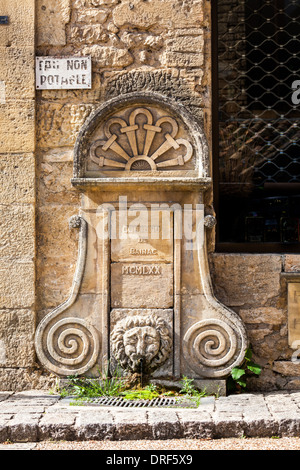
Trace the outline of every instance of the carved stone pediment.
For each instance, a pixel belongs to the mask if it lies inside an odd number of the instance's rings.
[[[86,180],[102,180],[106,178],[113,178],[136,177],[140,172],[143,177],[158,178],[162,177],[203,178],[207,177],[208,161],[208,154],[206,142],[202,129],[189,113],[181,106],[154,94],[132,94],[108,102],[94,113],[86,123],[79,136],[75,148],[74,182]]]

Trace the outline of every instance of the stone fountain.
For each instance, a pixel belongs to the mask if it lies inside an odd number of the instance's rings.
[[[112,368],[119,366],[126,373],[144,371],[153,379],[170,384],[186,375],[201,383],[220,384],[229,375],[232,368],[241,364],[248,344],[244,326],[238,315],[223,305],[214,297],[206,250],[206,231],[211,229],[215,223],[214,217],[205,214],[204,193],[211,185],[208,145],[202,127],[184,107],[159,94],[135,93],[109,100],[89,117],[78,136],[74,152],[74,176],[71,182],[82,194],[80,211],[70,221],[70,227],[79,229],[79,246],[77,266],[70,294],[66,301],[44,317],[38,326],[35,339],[37,355],[45,368],[61,377],[77,374],[94,376],[104,363],[110,362]]]

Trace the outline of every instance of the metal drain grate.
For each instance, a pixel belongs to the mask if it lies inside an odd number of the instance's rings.
[[[90,399],[84,403],[85,405],[92,406],[117,407],[133,407],[135,408],[140,407],[175,408],[197,408],[198,404],[192,400],[184,400],[173,398],[157,398],[150,400],[128,400],[123,398],[117,397],[112,398],[110,397],[102,397]]]

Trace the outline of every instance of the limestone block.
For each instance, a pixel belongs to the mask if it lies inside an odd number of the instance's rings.
[[[97,7],[106,7],[115,5],[119,4],[122,0],[73,0],[73,5],[72,5],[74,9],[80,9],[84,7],[92,7],[90,8]]]
[[[43,309],[54,308],[56,307],[66,300],[70,291],[75,270],[75,260],[63,256],[60,258],[51,258],[39,257],[37,260],[37,304],[39,310]]]
[[[51,148],[71,146],[75,145],[76,138],[83,124],[92,111],[95,109],[96,105],[90,104],[66,104],[47,102],[40,105],[37,110],[37,137],[38,147],[43,148]]]
[[[0,47],[0,81],[4,82],[5,86],[5,100],[22,99],[27,99],[31,100],[35,98],[34,75],[34,50],[30,47],[26,47],[21,46],[17,47]]]
[[[92,89],[76,90],[41,90],[37,91],[37,96],[42,98],[45,101],[55,101],[53,100],[68,102],[73,101],[90,103],[94,102],[98,103],[102,101],[103,88],[101,82],[100,73],[92,73]]]
[[[115,67],[116,68],[123,68],[132,64],[134,60],[132,56],[128,50],[110,46],[106,46],[102,45],[101,46],[95,45],[90,46],[86,46],[81,49],[83,55],[91,55],[94,63],[96,67],[101,68]]]
[[[122,1],[120,0],[87,0],[87,4],[94,7],[103,6],[111,6],[119,4]]]
[[[169,308],[173,306],[173,264],[166,264],[118,263],[111,264],[111,301],[112,307],[135,308]]]
[[[26,206],[22,205],[0,205],[0,258],[22,258],[33,259],[35,255],[35,214],[34,207],[31,205]]]
[[[58,163],[50,161],[52,162],[43,162],[39,165],[38,172],[39,170],[38,191],[38,197],[41,205],[52,204],[54,203],[59,204],[79,204],[79,196],[78,192],[71,184],[71,179],[73,175],[73,165],[71,161]],[[66,152],[62,152],[62,158],[65,153]],[[56,154],[58,160],[60,155]]]
[[[0,310],[0,367],[30,367],[33,365],[35,358],[34,344],[33,343],[35,328],[35,315],[33,311],[20,309],[21,310]]]
[[[161,63],[168,67],[199,67],[203,66],[204,60],[204,56],[200,52],[196,53],[177,52],[171,51],[165,51],[161,57]]]
[[[76,25],[71,25],[67,30],[68,42],[73,43],[81,43],[85,45],[88,44],[97,44],[100,42],[106,43],[109,39],[109,37],[105,30],[101,24],[94,25],[87,25],[82,26]]]
[[[62,46],[66,44],[66,36],[65,27],[70,19],[71,9],[70,0],[37,0],[37,5],[36,9],[37,13],[37,46],[45,45]]]
[[[293,255],[295,254],[291,255],[286,255],[285,258],[284,271],[287,272],[300,272],[300,256],[298,255]]]
[[[0,133],[0,147],[2,153],[17,152],[32,152],[35,148],[35,130],[34,126],[35,118],[35,106],[33,101],[7,101],[6,104],[0,107],[0,128],[6,131]]]
[[[164,38],[160,35],[155,35],[147,33],[139,33],[125,31],[119,35],[122,42],[130,49],[140,48],[141,49],[151,49],[151,51],[160,50],[163,46],[164,42]]]
[[[31,390],[36,389],[45,390],[49,389],[55,385],[55,378],[50,376],[49,374],[45,374],[40,370],[33,370],[33,368],[0,368],[0,390],[9,390],[16,391]]]
[[[0,30],[0,46],[9,47],[30,46],[34,52],[35,24],[35,0],[29,0],[23,1],[17,0],[1,0],[1,14],[10,16],[9,24],[1,27]]]
[[[281,374],[285,376],[291,376],[298,377],[300,374],[300,363],[294,363],[290,361],[275,361],[273,367],[274,372],[280,373]]]
[[[148,29],[154,26],[164,26],[176,28],[182,28],[186,27],[199,26],[199,23],[203,21],[203,9],[201,0],[193,0],[185,4],[171,0],[153,0],[150,2],[146,2],[139,0],[132,0],[128,1],[124,1],[113,10],[113,19],[116,26],[120,27],[129,24],[133,27]]]
[[[163,261],[168,262],[173,262],[173,214],[169,214],[167,211],[160,213],[149,215],[147,211],[143,211],[139,218],[139,223],[135,218],[136,214],[130,217],[130,212],[128,215],[125,223],[121,218],[120,213],[118,213],[116,224],[114,231],[119,231],[119,236],[114,237],[111,241],[111,261],[116,262],[120,261],[127,262],[147,262],[155,263]],[[163,219],[165,225],[163,226],[160,217]]]
[[[261,307],[265,306],[280,295],[280,275],[282,267],[282,261],[280,255],[252,255],[230,254],[215,254],[211,256],[212,272],[214,282],[215,294],[226,306],[236,306],[251,305],[251,307]]]
[[[97,23],[101,24],[105,23],[109,15],[109,11],[96,8],[86,8],[84,9],[76,10],[74,19],[75,23],[86,23],[88,24]]]
[[[200,54],[202,50],[203,52],[204,42],[203,31],[200,30],[199,34],[196,36],[184,35],[186,36],[177,36],[170,38],[166,39],[166,47],[171,51],[177,52],[194,53]]]
[[[275,308],[269,307],[261,307],[263,308],[244,309],[240,309],[239,313],[241,317],[246,324],[260,324],[262,323],[270,325],[281,325],[286,323],[287,319],[285,313],[281,310]]]
[[[24,203],[34,203],[35,197],[35,159],[33,154],[21,154],[11,155],[7,154],[3,155],[0,154],[0,204]]]
[[[263,340],[270,335],[274,333],[274,331],[270,328],[266,328],[260,329],[256,328],[250,329],[252,328],[247,328],[247,332],[250,343],[250,344],[254,345],[258,342],[259,342]]]
[[[35,301],[35,272],[34,263],[20,260],[1,260],[0,267],[0,308],[27,308],[32,306]]]

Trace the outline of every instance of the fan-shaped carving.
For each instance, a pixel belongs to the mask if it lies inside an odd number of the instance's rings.
[[[177,122],[173,117],[169,116],[160,117],[156,122],[150,109],[143,107],[137,107],[132,110],[127,120],[120,117],[112,117],[104,124],[104,133],[107,140],[101,139],[94,141],[90,147],[90,159],[100,167],[110,167],[129,171],[133,170],[138,171],[149,170],[155,171],[164,168],[183,166],[191,160],[194,152],[192,144],[186,139],[177,137],[179,133],[179,126]],[[168,123],[171,131],[166,133],[163,137],[163,142],[159,141],[159,145],[155,145],[158,137],[163,131],[162,124]],[[130,151],[126,150],[120,141],[122,136],[126,136]],[[137,124],[137,115],[143,115],[146,119],[146,123]],[[168,151],[172,149],[178,151],[182,149],[182,154],[174,156]],[[116,159],[111,157],[111,152],[113,152]],[[142,146],[142,153],[140,150]]]

